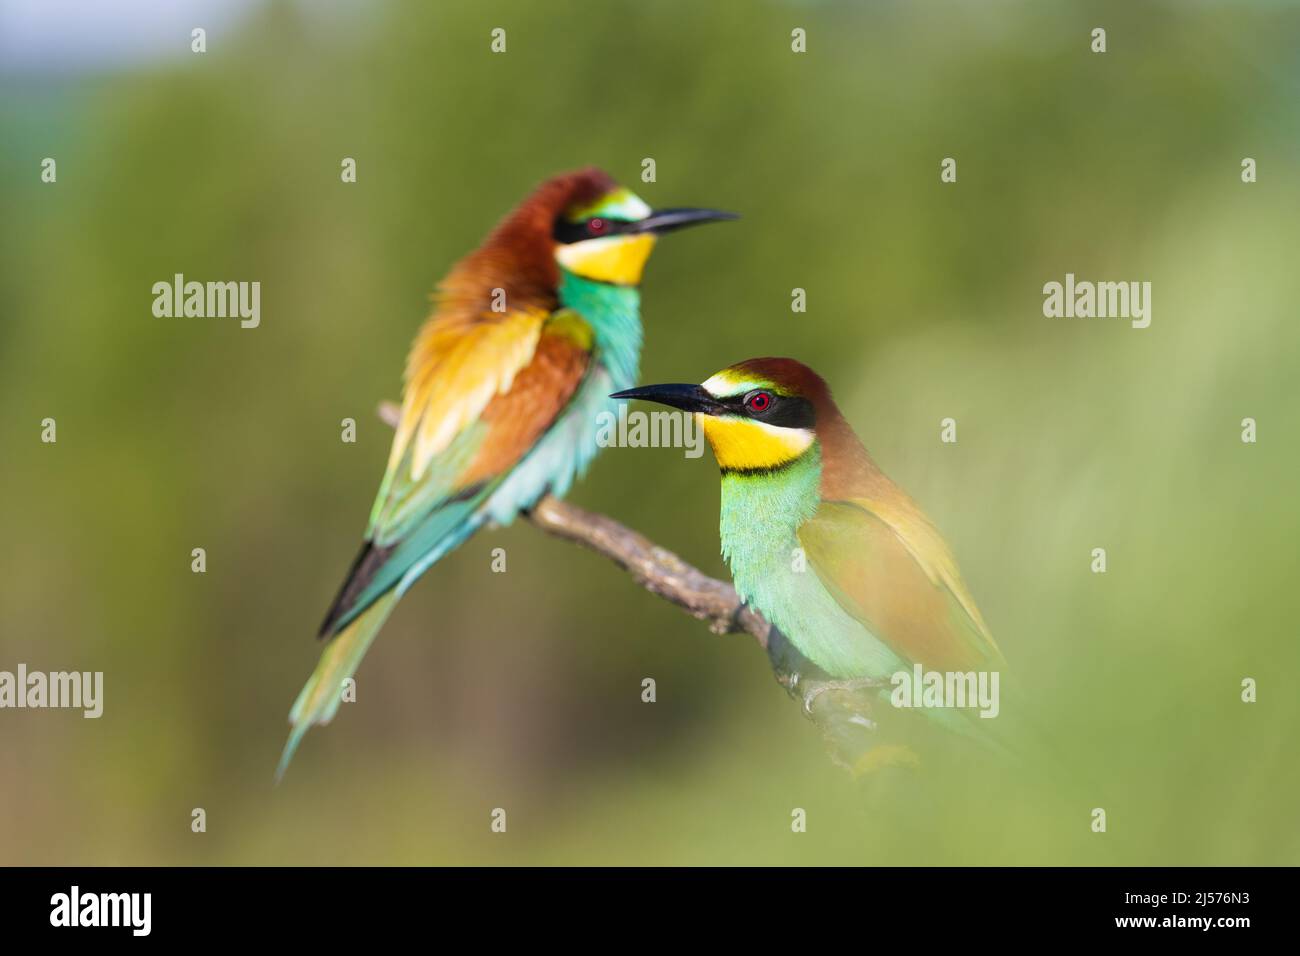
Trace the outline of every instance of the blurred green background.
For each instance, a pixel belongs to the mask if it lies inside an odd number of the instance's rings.
[[[105,715],[97,722],[66,711],[0,711],[0,864],[377,863],[1300,864],[1296,749],[1300,406],[1298,113],[1300,9],[1276,3],[470,3],[253,3],[197,57],[182,20],[166,55],[76,66],[10,61],[0,72],[0,529],[0,668],[104,670]],[[717,637],[598,557],[520,524],[476,538],[426,576],[402,604],[358,673],[358,701],[307,739],[283,786],[270,786],[290,704],[318,658],[314,631],[357,546],[391,438],[373,408],[399,395],[401,366],[435,281],[541,178],[589,162],[603,166],[654,205],[713,205],[745,218],[661,242],[644,282],[645,381],[698,380],[742,357],[788,353],[821,370],[879,463],[920,501],[947,536],[1028,700],[1018,717],[1044,740],[1050,757],[1009,766],[924,728],[903,730],[924,760],[918,773],[854,780],[835,767],[749,637]],[[716,467],[672,449],[606,451],[571,499],[614,515],[719,576]],[[1152,281],[1153,324],[1044,318],[1042,286],[1070,272],[1082,279]],[[151,285],[174,275],[262,282],[262,323],[153,317]],[[939,183],[939,161],[958,159],[958,184]],[[509,573],[489,573],[492,548],[507,548]],[[1108,53],[1089,52],[1092,27],[1108,29]],[[58,184],[39,182],[43,157],[58,159]],[[342,157],[357,158],[359,182],[339,182]],[[943,417],[958,420],[958,444],[939,443]],[[492,808],[508,810],[508,834],[489,832]],[[58,419],[58,444],[39,442],[44,417]],[[492,28],[507,29],[508,53],[489,53]],[[1090,573],[1092,548],[1107,548],[1109,572]],[[1244,156],[1259,161],[1259,183],[1240,182]],[[1239,701],[1244,676],[1259,681],[1258,703]],[[356,445],[339,441],[342,418],[360,423]],[[207,548],[208,573],[190,573],[193,547]],[[808,313],[790,312],[791,288],[807,289]],[[640,702],[641,678],[657,679],[658,703]],[[792,28],[807,29],[808,53],[790,52]],[[1258,444],[1239,440],[1245,416],[1258,420]],[[1108,811],[1108,833],[1090,832],[1092,808]],[[657,183],[639,182],[642,158],[657,160]],[[190,832],[191,808],[207,810],[207,833]],[[807,834],[790,832],[794,807],[808,811]]]

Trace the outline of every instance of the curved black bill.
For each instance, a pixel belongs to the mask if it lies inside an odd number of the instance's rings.
[[[610,398],[621,399],[638,399],[650,401],[691,412],[712,412],[718,408],[718,402],[707,391],[697,384],[673,384],[648,385],[625,390],[611,394]]]
[[[673,208],[653,211],[648,217],[629,224],[628,232],[651,232],[660,234],[691,226],[710,222],[736,220],[738,215],[718,210],[693,208]]]

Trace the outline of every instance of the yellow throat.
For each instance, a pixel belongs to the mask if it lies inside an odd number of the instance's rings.
[[[696,413],[697,425],[702,427],[721,468],[728,470],[755,470],[779,467],[800,456],[812,443],[815,437],[812,429],[784,428],[746,419],[714,416]]]
[[[572,273],[590,280],[621,285],[634,286],[640,283],[644,267],[657,238],[649,232],[630,235],[617,235],[587,240],[558,248],[556,254],[557,261]]]

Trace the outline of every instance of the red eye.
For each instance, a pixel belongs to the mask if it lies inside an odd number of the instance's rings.
[[[604,234],[608,228],[608,222],[601,218],[594,218],[588,221],[587,228],[589,234],[593,236],[598,236]]]
[[[751,394],[745,401],[746,407],[750,410],[756,412],[762,412],[767,410],[770,406],[772,401],[772,397],[769,393],[762,391],[758,391]]]

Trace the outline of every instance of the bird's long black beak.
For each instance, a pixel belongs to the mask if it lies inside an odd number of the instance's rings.
[[[638,399],[650,401],[691,412],[711,413],[718,408],[718,402],[704,388],[696,384],[675,384],[675,383],[643,386],[614,393],[609,397],[617,399]]]
[[[691,226],[710,222],[734,220],[739,219],[738,215],[718,210],[695,208],[674,208],[653,211],[649,216],[631,224],[630,232],[649,232],[660,234]]]

